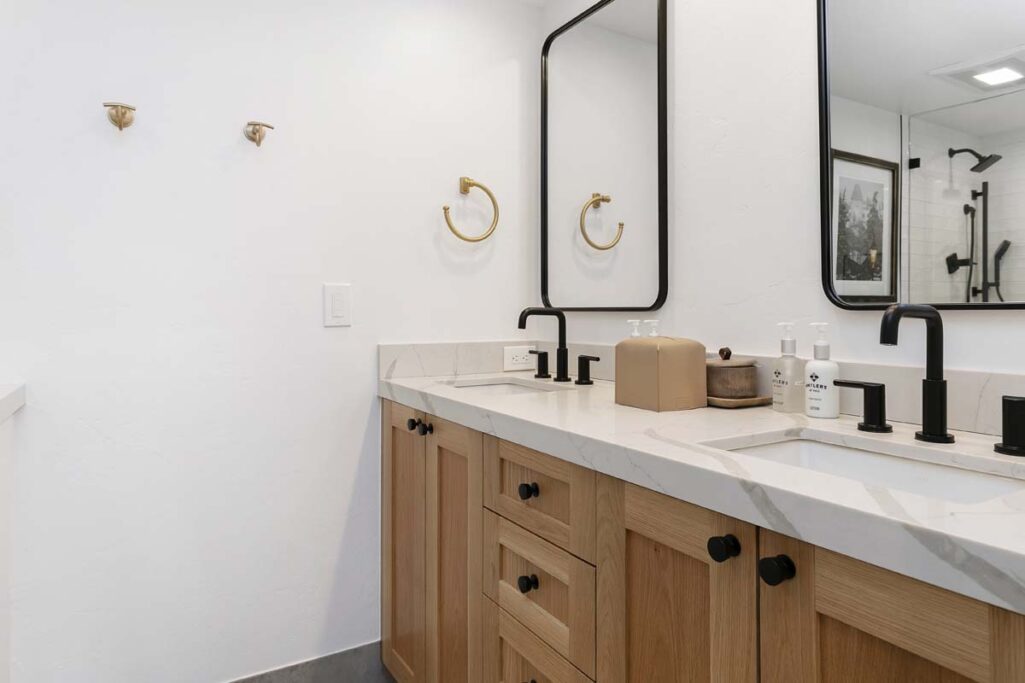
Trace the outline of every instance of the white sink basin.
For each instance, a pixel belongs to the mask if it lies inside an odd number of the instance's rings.
[[[961,504],[977,504],[1022,490],[1022,482],[1013,479],[942,465],[833,444],[806,438],[794,439],[732,448],[728,450],[793,466],[858,481],[870,487],[883,487]]]
[[[483,378],[456,380],[453,384],[454,388],[465,389],[474,389],[476,393],[491,395],[512,395],[563,391],[573,389],[574,385],[567,383],[555,383],[550,380],[546,381],[515,377],[507,378]]]

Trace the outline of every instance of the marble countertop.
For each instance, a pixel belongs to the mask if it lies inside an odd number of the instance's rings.
[[[25,405],[25,388],[23,384],[6,384],[0,383],[0,423],[4,422],[12,416]]]
[[[563,391],[508,394],[456,387],[453,377],[381,378],[379,396],[642,486],[984,601],[1025,613],[1025,462],[993,453],[993,437],[957,432],[955,445],[927,446],[913,439],[918,426],[894,423],[894,434],[872,435],[857,431],[855,418],[824,420],[759,408],[732,411],[712,408],[658,414],[615,404],[611,381]],[[770,431],[783,438],[810,437],[840,445],[867,448],[944,465],[948,496],[922,495],[936,476],[936,465],[907,459],[906,476],[894,483],[871,483],[730,451]],[[458,378],[516,377],[529,378],[531,373],[501,373]],[[993,478],[956,468],[961,467],[998,474]]]

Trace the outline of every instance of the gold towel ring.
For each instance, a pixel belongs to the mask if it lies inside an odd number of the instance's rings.
[[[586,220],[587,212],[593,207],[597,208],[602,203],[608,203],[612,201],[610,196],[597,193],[593,193],[591,198],[584,206],[581,212],[580,219],[580,230],[584,239],[592,248],[602,251],[609,250],[616,246],[620,240],[622,236],[624,228],[624,223],[620,222],[616,236],[612,241],[604,245],[599,244],[593,241],[588,234],[586,227]]]
[[[468,177],[460,177],[460,193],[465,195],[469,193],[470,189],[475,187],[480,189],[489,197],[494,209],[494,217],[490,227],[486,232],[479,236],[475,237],[468,236],[459,231],[453,224],[450,215],[450,207],[446,205],[443,209],[446,222],[451,232],[460,239],[469,242],[474,243],[483,241],[490,237],[495,230],[499,222],[499,206],[496,198],[490,189],[478,182]]]

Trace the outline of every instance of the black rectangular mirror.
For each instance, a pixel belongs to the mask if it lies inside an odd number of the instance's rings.
[[[1025,4],[1019,0],[904,0],[817,0],[819,17],[820,155],[822,218],[822,278],[826,295],[838,306],[849,309],[880,308],[895,302],[925,303],[948,309],[1025,308]]]
[[[551,34],[545,42],[542,57],[541,223],[541,293],[545,306],[578,311],[639,311],[660,309],[668,295],[667,63],[666,0],[602,0]]]

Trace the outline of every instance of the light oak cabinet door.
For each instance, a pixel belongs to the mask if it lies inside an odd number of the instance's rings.
[[[724,683],[752,683],[757,680],[757,529],[750,524],[605,476],[597,479],[597,683],[666,683],[720,681]],[[739,553],[720,562],[710,559],[708,539],[732,536],[739,546]]]
[[[595,472],[516,444],[488,436],[485,440],[485,478],[484,501],[485,506],[560,547],[593,564],[595,552]]]
[[[429,415],[427,420],[433,431],[426,436],[426,651],[428,683],[475,683],[481,679],[482,655],[481,651],[482,555],[482,464],[483,434]]]
[[[486,595],[584,673],[593,678],[595,663],[595,568],[552,544],[490,511],[484,511],[484,590]]]
[[[1025,680],[1025,617],[769,531],[760,531],[760,553],[763,558],[788,557],[795,574],[775,586],[763,585],[760,592],[761,668],[763,683],[978,683],[1019,683]]]
[[[425,508],[426,478],[425,439],[406,425],[408,420],[423,420],[424,414],[388,401],[382,401],[382,661],[399,683],[426,681],[425,560]]]
[[[590,683],[589,679],[549,647],[539,638],[489,600],[485,599],[483,609],[484,657],[484,683],[524,683],[532,681],[536,683]]]

